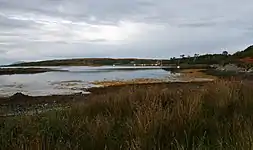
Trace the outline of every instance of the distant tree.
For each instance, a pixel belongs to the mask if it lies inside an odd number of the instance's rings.
[[[193,61],[195,62],[197,58],[199,55],[200,54],[194,54],[194,60]]]
[[[181,63],[181,59],[178,59],[177,65],[179,65]],[[179,56],[183,59],[185,58],[185,55],[183,54]],[[183,61],[183,60],[182,59],[182,61]]]
[[[171,58],[169,59],[171,60],[175,60],[177,58],[173,57]]]
[[[227,56],[228,55],[228,51],[224,51],[223,50],[222,55],[226,55]]]
[[[182,58],[185,58],[185,55],[183,54],[179,56]]]

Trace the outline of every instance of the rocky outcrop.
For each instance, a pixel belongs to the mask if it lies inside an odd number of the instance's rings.
[[[245,72],[245,69],[237,66],[238,65],[232,64],[228,64],[224,66],[220,66],[216,67],[216,70],[222,71],[226,71],[239,72]]]

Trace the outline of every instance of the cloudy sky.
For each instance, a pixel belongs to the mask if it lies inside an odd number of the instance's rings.
[[[45,59],[83,57],[133,57],[156,58],[168,58],[182,54],[191,55],[195,53],[220,53],[223,48],[227,48],[230,53],[243,49],[253,43],[253,0],[211,0],[207,1],[201,0],[97,0],[0,0],[0,64],[18,61],[44,60]]]

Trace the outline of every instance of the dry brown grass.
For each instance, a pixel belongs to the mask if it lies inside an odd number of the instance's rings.
[[[47,113],[39,116],[10,118],[1,120],[0,137],[1,141],[0,145],[1,149],[69,149],[170,149],[252,149],[253,127],[253,87],[237,81],[216,81],[201,88],[169,88],[165,86],[156,86],[145,89],[135,87],[122,89],[114,92],[92,96],[88,102],[76,105],[70,109],[65,111],[56,111]]]
[[[184,69],[180,71],[181,75],[181,78],[191,80],[189,79],[199,78],[203,78],[217,80],[218,78],[218,77],[210,75],[207,74],[203,72],[205,69]]]
[[[104,81],[97,81],[91,82],[91,84],[98,85],[105,87],[118,86],[126,85],[141,84],[159,83],[162,83],[166,80],[162,79],[158,79],[144,78],[137,78],[139,79],[127,80],[120,80]]]

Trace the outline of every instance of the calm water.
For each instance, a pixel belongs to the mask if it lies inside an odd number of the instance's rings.
[[[14,94],[17,92],[21,92],[28,95],[37,96],[57,94],[69,94],[79,92],[84,92],[84,88],[95,86],[89,83],[93,81],[110,80],[127,80],[141,78],[160,78],[164,79],[173,80],[175,77],[168,72],[163,70],[158,67],[155,69],[149,70],[145,70],[145,67],[140,67],[144,69],[136,70],[130,70],[134,67],[56,67],[57,69],[68,70],[70,72],[51,72],[36,74],[12,75],[6,75],[0,76],[0,96],[9,96]]]

